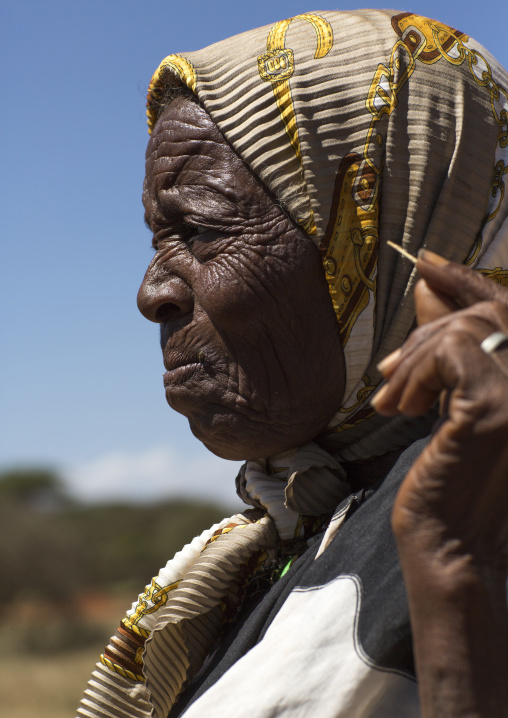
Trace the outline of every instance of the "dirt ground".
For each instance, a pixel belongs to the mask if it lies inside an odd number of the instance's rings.
[[[98,655],[96,650],[84,650],[49,657],[17,656],[8,660],[3,656],[0,660],[1,693],[0,718],[74,718],[78,704]]]
[[[32,601],[17,605],[3,614],[0,624],[0,718],[73,718],[87,682],[102,650],[124,614],[132,599],[129,593],[129,600],[124,596],[87,596],[62,612],[62,608]]]

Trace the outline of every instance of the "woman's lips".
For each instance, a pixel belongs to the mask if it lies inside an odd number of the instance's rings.
[[[163,376],[164,387],[175,386],[181,384],[190,378],[197,370],[202,368],[203,364],[199,362],[192,362],[178,366],[165,372]]]

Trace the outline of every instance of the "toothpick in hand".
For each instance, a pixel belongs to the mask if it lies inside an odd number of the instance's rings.
[[[387,244],[391,247],[409,260],[414,264],[416,264],[417,260],[417,258],[405,250],[405,249],[391,241],[387,240]]]

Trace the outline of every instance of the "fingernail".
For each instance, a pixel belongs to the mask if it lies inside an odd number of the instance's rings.
[[[443,266],[449,263],[449,260],[429,250],[424,249],[420,249],[417,254],[417,258],[435,266]]]
[[[388,355],[381,361],[377,365],[377,370],[382,374],[388,373],[398,362],[403,349],[399,348],[394,351]]]
[[[377,390],[371,397],[369,401],[371,405],[376,410],[378,406],[382,401],[388,389],[388,384],[382,384]]]

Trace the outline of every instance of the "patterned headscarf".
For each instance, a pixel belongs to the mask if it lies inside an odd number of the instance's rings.
[[[414,324],[412,290],[416,279],[413,265],[386,246],[389,239],[413,254],[423,247],[476,268],[493,279],[508,286],[508,195],[504,189],[508,166],[508,74],[486,51],[463,32],[414,14],[363,10],[305,14],[222,41],[201,51],[165,57],[151,80],[147,102],[149,130],[153,128],[169,85],[185,85],[195,94],[231,146],[319,247],[344,346],[347,376],[345,396],[327,431],[327,445],[340,449],[340,456],[348,460],[378,455],[409,443],[418,430],[412,422],[376,417],[367,401],[381,379],[375,364],[404,341]],[[336,459],[314,443],[280,456],[246,463],[238,484],[242,499],[269,512],[231,518],[199,537],[165,567],[135,603],[102,658],[80,708],[79,716],[166,716],[182,688],[199,669],[220,633],[232,604],[240,603],[249,577],[280,560],[273,546],[305,539],[323,526],[317,518],[313,527],[300,516],[330,513],[344,493],[343,472]],[[148,637],[143,669],[142,646]]]
[[[508,74],[482,47],[458,30],[410,13],[364,10],[305,14],[225,40],[201,51],[167,56],[154,74],[148,92],[148,122],[150,131],[157,118],[160,99],[168,83],[182,82],[195,93],[229,143],[319,247],[344,345],[347,383],[343,402],[329,428],[339,448],[368,435],[385,422],[376,418],[367,401],[381,379],[375,365],[405,340],[415,319],[411,291],[416,280],[414,267],[387,247],[387,239],[402,245],[414,255],[423,246],[448,258],[484,269],[491,277],[508,284],[508,243],[499,231],[508,213],[504,179],[508,163],[507,132]],[[381,448],[388,449],[384,431]]]

